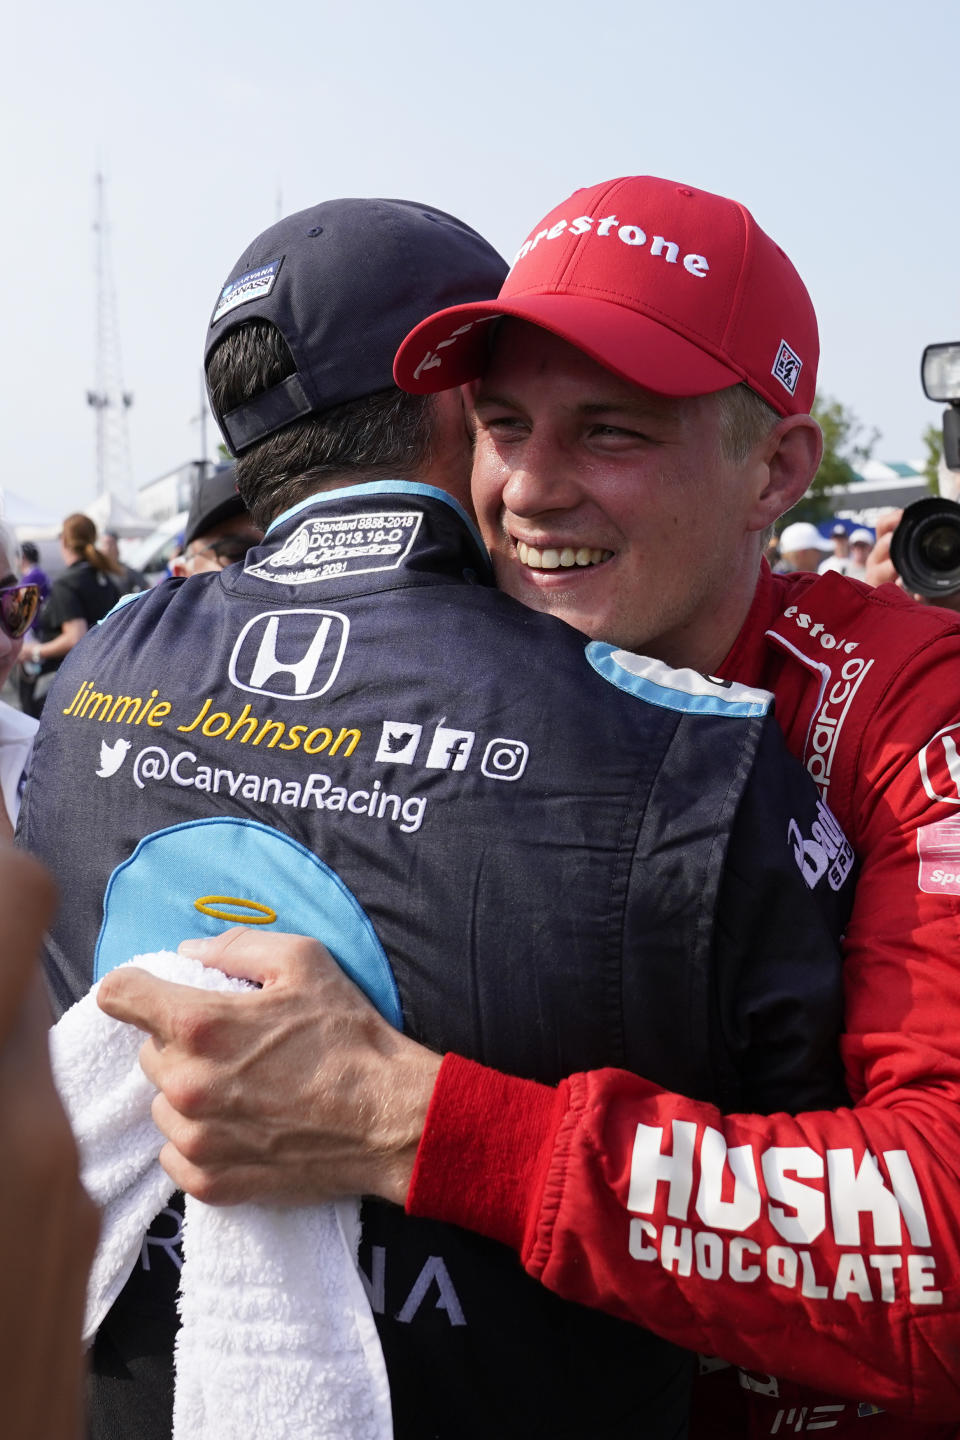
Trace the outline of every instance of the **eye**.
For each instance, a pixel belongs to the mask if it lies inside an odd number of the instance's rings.
[[[594,423],[589,428],[588,433],[590,440],[600,444],[609,449],[625,448],[652,444],[656,443],[650,436],[643,432],[625,427],[607,423]]]
[[[483,431],[498,439],[508,439],[513,438],[525,432],[527,428],[526,422],[516,415],[504,412],[477,416],[478,430]]]

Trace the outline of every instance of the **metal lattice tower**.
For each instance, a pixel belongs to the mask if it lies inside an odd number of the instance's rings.
[[[95,177],[96,197],[96,216],[93,227],[96,237],[96,369],[95,388],[87,391],[87,401],[96,413],[96,461],[97,495],[110,491],[129,503],[134,500],[128,425],[128,412],[133,402],[133,395],[123,387],[119,326],[110,247],[110,235],[106,212],[104,176],[98,172]]]

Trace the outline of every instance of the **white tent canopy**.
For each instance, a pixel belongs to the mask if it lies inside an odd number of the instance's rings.
[[[18,532],[25,531],[56,529],[59,525],[61,519],[55,513],[7,488],[3,488],[0,494],[0,513]],[[26,538],[25,534],[20,538]]]
[[[148,535],[154,528],[155,522],[137,514],[111,491],[105,491],[90,503],[78,508],[92,519],[96,525],[99,533],[109,529],[122,538],[136,538]]]
[[[4,512],[16,530],[21,540],[57,539],[63,520],[68,513],[81,513],[89,516],[97,527],[98,535],[110,529],[121,538],[139,538],[151,533],[155,522],[138,515],[111,492],[105,492],[87,504],[73,506],[57,514],[25,500],[9,491],[4,491]]]

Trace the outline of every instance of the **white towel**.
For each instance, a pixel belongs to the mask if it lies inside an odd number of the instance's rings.
[[[179,1304],[182,1322],[177,1350],[173,1440],[392,1440],[388,1378],[373,1318],[356,1262],[359,1227],[359,1201],[300,1208],[259,1206],[211,1207],[186,1197]],[[175,1187],[156,1160],[164,1140],[149,1114],[155,1090],[137,1063],[143,1033],[104,1014],[95,1002],[96,986],[51,1031],[51,1056],[57,1084],[79,1143],[83,1183],[103,1211],[102,1232],[88,1288],[84,1338],[88,1344],[131,1272],[151,1220],[162,1209]],[[239,989],[245,984],[186,957],[162,951],[130,962],[165,979],[209,989]]]

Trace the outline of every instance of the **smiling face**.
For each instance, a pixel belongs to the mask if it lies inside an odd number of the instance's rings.
[[[553,613],[593,638],[652,655],[671,664],[711,671],[727,653],[745,616],[755,588],[764,527],[774,518],[777,505],[761,498],[769,482],[770,444],[757,444],[745,460],[733,460],[723,452],[721,407],[716,394],[672,400],[625,382],[570,345],[538,327],[512,320],[501,322],[489,367],[472,391],[471,411],[476,431],[473,495],[479,525],[492,555],[499,587],[532,608]]]

